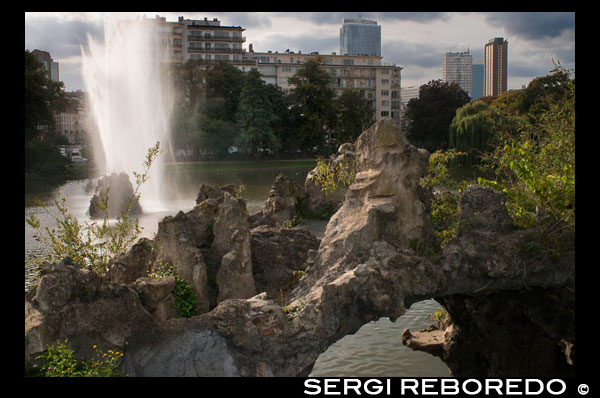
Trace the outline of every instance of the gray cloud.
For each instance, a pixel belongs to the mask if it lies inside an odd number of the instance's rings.
[[[261,52],[265,52],[269,50],[282,52],[288,49],[295,52],[300,51],[304,53],[309,53],[315,51],[325,54],[339,51],[339,36],[321,37],[316,37],[306,34],[299,36],[293,36],[277,33],[273,33],[265,37],[265,39],[260,42],[253,44],[254,51]]]
[[[361,18],[377,20],[379,23],[385,21],[389,22],[392,21],[430,22],[438,20],[449,20],[448,13],[438,12],[360,12]],[[358,18],[359,12],[310,12],[288,13],[274,13],[275,17],[280,16],[293,16],[304,21],[309,21],[318,25],[329,24],[342,24],[344,18]]]
[[[102,21],[90,22],[79,20],[66,21],[50,16],[36,17],[35,21],[25,24],[25,48],[31,50],[37,49],[49,51],[54,59],[65,58],[73,56],[80,55],[80,45],[87,45],[87,33],[97,40],[103,40],[104,34],[104,29]]]
[[[437,45],[426,43],[411,43],[399,40],[391,42],[384,42],[382,45],[382,54],[385,60],[394,62],[400,66],[409,65],[418,65],[425,68],[432,67],[441,67],[443,56],[448,50],[444,43]]]
[[[565,30],[574,30],[575,26],[575,13],[571,12],[508,12],[506,13],[483,13],[484,19],[492,26],[504,28],[507,35],[519,36],[524,39],[531,40],[539,40],[556,37],[560,36]]]

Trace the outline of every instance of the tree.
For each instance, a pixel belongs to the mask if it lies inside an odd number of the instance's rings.
[[[240,96],[244,80],[244,72],[227,62],[219,62],[206,69],[205,80],[206,98],[209,99],[211,104],[216,105],[211,107],[211,116],[212,118],[235,123],[240,100]]]
[[[288,81],[293,87],[290,94],[293,105],[296,107],[301,119],[298,131],[298,137],[302,149],[311,151],[315,150],[323,152],[330,150],[329,143],[325,137],[330,136],[336,123],[335,113],[332,105],[334,98],[334,91],[331,87],[332,79],[329,73],[320,66],[323,58],[317,57],[306,62]]]
[[[545,214],[553,221],[560,221],[574,227],[575,219],[575,79],[570,77],[574,72],[566,70],[558,64],[550,76],[534,79],[519,96],[512,98],[521,101],[509,107],[505,102],[500,109],[504,112],[511,110],[517,111],[526,109],[527,113],[519,115],[517,129],[498,130],[494,136],[493,149],[484,159],[484,163],[498,175],[497,181],[481,181],[481,182],[504,190],[507,197],[507,206],[517,226],[530,226],[536,223],[537,219],[536,215]]]
[[[279,149],[279,143],[275,135],[272,127],[279,118],[275,112],[269,96],[269,92],[266,87],[266,83],[261,79],[260,74],[256,68],[252,68],[245,77],[244,83],[241,91],[239,108],[237,115],[237,122],[241,132],[237,141],[240,146],[248,151],[255,156],[258,161],[261,154],[266,151],[273,152]]]
[[[25,173],[36,173],[43,176],[58,176],[64,173],[67,162],[61,155],[57,147],[50,140],[40,141],[37,125],[47,126],[49,138],[54,130],[54,113],[64,106],[66,98],[64,91],[64,86],[62,82],[54,82],[46,77],[46,72],[43,66],[29,51],[25,49]]]
[[[458,159],[463,163],[473,164],[477,159],[480,153],[489,150],[489,144],[498,116],[493,108],[480,101],[467,104],[457,110],[454,118],[449,128],[449,147],[468,154],[468,157]]]
[[[373,120],[373,113],[368,102],[362,98],[360,92],[348,88],[342,92],[341,96],[336,101],[336,105],[338,117],[338,124],[336,132],[336,138],[339,143],[354,141],[363,131],[369,127]]]
[[[42,63],[37,60],[28,50],[25,50],[25,139],[37,137],[37,125],[45,125],[51,128],[54,126],[54,112],[59,111],[64,107],[66,99],[63,82],[54,82],[46,77],[46,72]]]
[[[419,98],[413,98],[408,102],[403,125],[405,131],[413,144],[424,147],[432,152],[438,149],[445,149],[448,144],[448,131],[457,109],[469,102],[468,94],[455,83],[450,84],[437,80],[433,80],[419,88]]]

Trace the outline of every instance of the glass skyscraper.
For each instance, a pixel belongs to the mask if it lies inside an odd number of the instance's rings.
[[[376,21],[363,19],[359,15],[358,19],[344,19],[342,27],[340,29],[340,55],[356,55],[381,56],[381,27]]]
[[[472,100],[479,98],[484,96],[484,64],[483,60],[475,60],[475,58],[472,62]]]

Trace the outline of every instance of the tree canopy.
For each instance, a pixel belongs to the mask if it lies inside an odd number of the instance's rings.
[[[420,87],[418,98],[411,99],[408,103],[403,122],[403,128],[413,144],[424,147],[432,152],[438,149],[446,149],[448,145],[448,130],[457,109],[469,102],[468,94],[456,84],[450,84],[437,80],[433,80]]]

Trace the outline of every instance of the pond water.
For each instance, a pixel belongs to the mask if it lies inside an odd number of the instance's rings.
[[[449,376],[448,369],[440,359],[422,352],[415,352],[402,345],[400,337],[403,329],[419,330],[429,325],[427,317],[441,307],[434,299],[416,303],[394,323],[387,318],[365,324],[356,334],[346,336],[331,346],[316,360],[311,376],[384,377],[416,377],[421,376],[438,377]],[[282,172],[302,185],[308,171],[316,165],[314,161],[276,162],[226,162],[206,164],[173,164],[168,166],[165,190],[171,193],[166,200],[159,203],[142,199],[143,215],[138,218],[144,236],[152,238],[157,230],[159,221],[166,216],[174,215],[180,210],[186,212],[194,207],[199,186],[203,183],[218,186],[232,183],[245,186],[241,194],[247,201],[248,214],[253,214],[262,209],[276,176]],[[25,181],[25,219],[33,214],[39,218],[43,226],[55,226],[54,216],[58,214],[53,201],[65,199],[66,207],[81,222],[93,222],[86,213],[93,193],[93,179],[63,182],[39,181]],[[47,248],[35,239],[33,228],[25,222],[25,287],[31,286],[35,277],[29,264],[33,258],[42,256]],[[46,204],[46,208],[36,204],[36,199]]]

